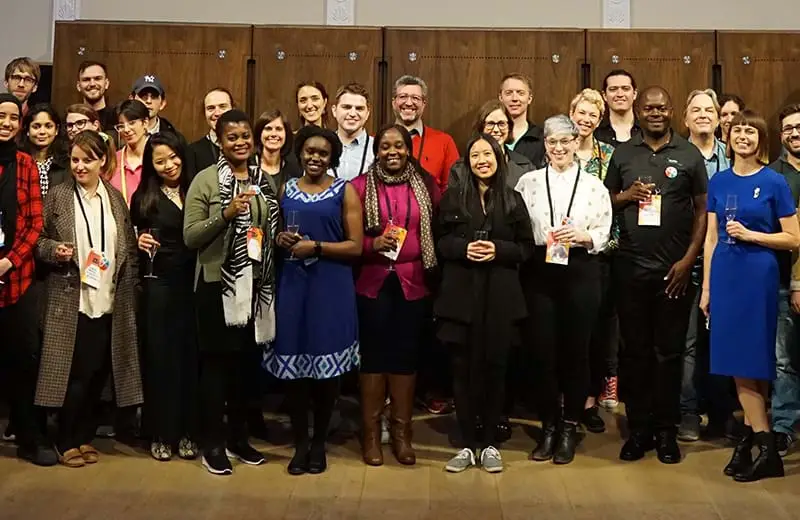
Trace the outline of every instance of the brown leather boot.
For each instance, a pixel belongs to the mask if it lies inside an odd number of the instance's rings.
[[[413,465],[416,461],[415,453],[411,444],[412,438],[412,418],[416,375],[401,375],[389,374],[388,377],[391,402],[391,426],[392,450],[399,463],[406,465]]]
[[[361,373],[359,377],[360,383],[362,419],[362,455],[365,463],[372,466],[380,466],[384,463],[381,445],[381,423],[380,418],[384,408],[386,392],[386,374]]]

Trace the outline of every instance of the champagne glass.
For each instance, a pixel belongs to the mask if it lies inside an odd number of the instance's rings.
[[[397,207],[396,202],[393,198],[390,202],[391,204],[391,210],[390,215],[388,219],[388,226],[389,230],[388,232],[388,236],[396,238],[393,227],[394,227],[394,222],[393,217],[396,213],[396,209]],[[395,266],[395,262],[390,257],[387,269],[390,273],[396,271]]]
[[[288,233],[295,235],[299,234],[300,229],[299,218],[299,212],[296,210],[291,210],[287,212],[287,223],[286,228]],[[294,253],[291,251],[290,259],[295,259]]]
[[[645,185],[648,190],[650,190],[651,195],[659,193],[653,182],[652,176],[646,175],[640,175],[638,178],[639,182]]]
[[[74,229],[66,241],[64,242],[64,246],[72,248],[73,252],[73,256],[75,254],[76,246],[75,244]],[[70,267],[71,258],[64,263],[64,271],[63,278],[70,278],[74,277],[73,271]]]
[[[154,259],[157,253],[159,248],[159,244],[153,244],[149,249],[148,253],[150,260],[150,266],[149,273],[143,277],[145,278],[156,279],[159,277],[154,274]],[[160,230],[157,228],[151,228],[145,231],[145,233],[150,235],[155,242],[160,242]]]
[[[726,198],[725,211],[725,219],[726,223],[734,221],[736,215],[738,199],[736,194],[728,194]],[[730,244],[735,244],[736,240],[728,235],[726,231],[726,237],[724,242]]]

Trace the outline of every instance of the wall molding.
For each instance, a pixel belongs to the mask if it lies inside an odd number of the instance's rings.
[[[326,0],[326,25],[336,25],[340,26],[355,25],[355,0]]]
[[[603,0],[602,13],[602,28],[608,28],[631,29],[631,0]]]

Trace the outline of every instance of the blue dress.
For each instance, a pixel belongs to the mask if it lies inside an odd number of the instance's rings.
[[[276,301],[276,339],[264,354],[264,367],[278,379],[297,379],[302,378],[327,379],[341,375],[358,366],[359,360],[358,330],[354,278],[351,264],[329,258],[289,259],[290,253],[282,248],[283,261],[278,277]],[[284,196],[280,203],[284,219],[289,211],[297,211],[300,233],[308,239],[323,242],[339,242],[345,240],[342,214],[345,189],[347,182],[337,178],[329,188],[318,194],[306,194],[297,187],[298,178],[287,180]]]
[[[782,230],[778,219],[796,214],[796,202],[784,177],[766,167],[755,174],[745,177],[737,176],[730,168],[715,175],[708,185],[708,211],[716,214],[718,223],[718,241],[712,257],[710,280],[710,337],[711,373],[760,380],[774,380],[776,373],[776,342],[779,281],[779,272],[776,251],[753,243],[737,241],[733,244],[727,244],[725,208],[728,195],[737,195],[735,219],[752,232],[775,233]]]

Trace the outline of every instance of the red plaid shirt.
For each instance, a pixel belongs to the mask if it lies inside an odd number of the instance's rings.
[[[12,262],[12,267],[2,278],[5,284],[0,285],[0,307],[6,307],[15,304],[30,286],[34,278],[35,271],[34,252],[38,238],[43,229],[42,206],[38,169],[33,159],[25,153],[17,152],[17,195],[18,205],[15,240],[11,248],[4,257]],[[0,175],[4,174],[0,166]]]

